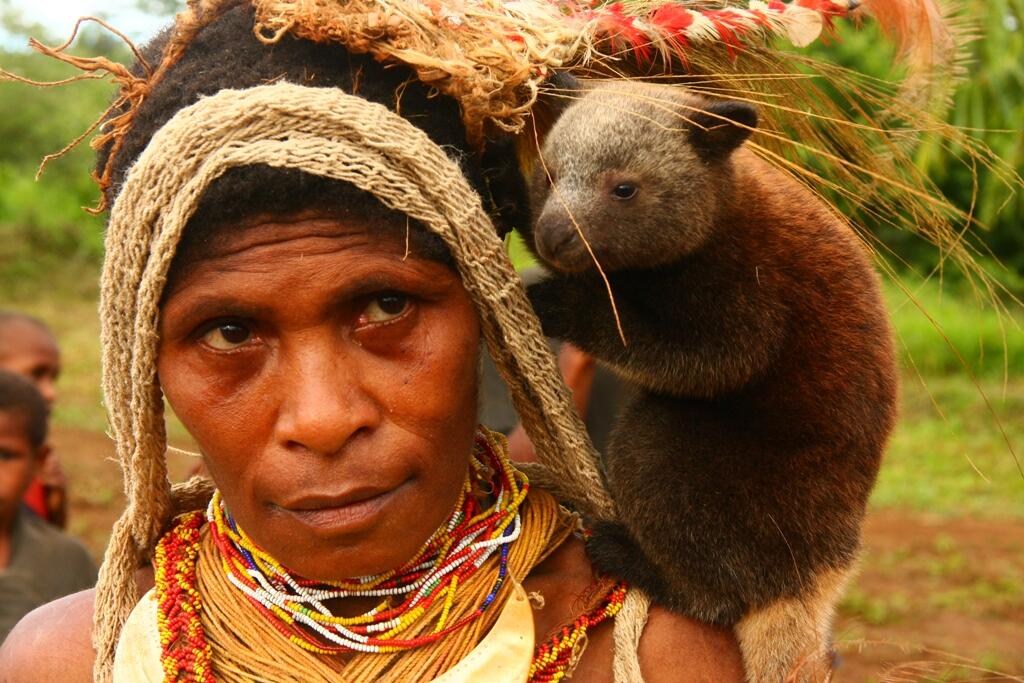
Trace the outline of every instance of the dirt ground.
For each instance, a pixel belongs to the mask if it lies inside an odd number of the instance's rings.
[[[837,682],[930,680],[941,681],[1024,681],[1024,520],[942,519],[890,510],[871,513],[865,527],[863,568],[841,607],[836,627],[840,660]],[[110,527],[122,507],[123,497],[118,468],[113,459],[111,443],[104,434],[67,428],[55,428],[52,440],[71,481],[71,532],[83,539],[99,559]],[[175,452],[169,464],[172,477],[180,480],[195,464],[194,458]]]
[[[893,681],[919,680],[910,675],[922,676],[923,680],[962,681],[1024,680],[1024,520],[941,519],[884,510],[870,515],[865,526],[863,569],[842,604],[835,632],[840,643],[841,665],[835,678],[841,682],[884,680],[881,673],[888,672]]]

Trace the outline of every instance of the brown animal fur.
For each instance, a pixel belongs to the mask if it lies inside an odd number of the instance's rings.
[[[535,223],[526,240],[554,270],[550,278],[530,287],[530,296],[548,334],[572,342],[608,364],[632,385],[634,394],[618,420],[605,461],[607,484],[620,512],[620,522],[596,522],[589,550],[596,566],[644,588],[656,602],[709,623],[737,624],[751,680],[771,681],[804,653],[821,653],[837,591],[824,588],[851,570],[858,550],[860,523],[895,416],[897,384],[891,336],[876,277],[855,234],[812,193],[741,146],[756,122],[756,111],[744,104],[714,102],[665,86],[621,84],[597,89],[567,109],[546,139],[542,154],[553,184],[542,166],[533,182]],[[622,345],[604,288],[575,229],[578,224],[608,275],[629,345]],[[624,184],[638,190],[630,198],[611,198]]]

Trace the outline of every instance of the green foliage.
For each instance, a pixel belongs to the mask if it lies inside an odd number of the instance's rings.
[[[969,16],[978,17],[984,37],[971,43],[966,82],[957,92],[949,122],[971,131],[1019,173],[1024,167],[1024,27],[1024,0],[973,0],[969,5]],[[990,171],[981,170],[977,190],[976,217],[990,230],[984,239],[995,255],[1017,274],[1024,274],[1024,192],[1011,193]],[[971,206],[973,190],[970,168],[963,164],[951,163],[951,152],[955,154],[959,149],[946,150],[934,138],[926,139],[917,154],[918,165],[956,205],[966,208]]]
[[[518,231],[511,231],[506,237],[506,246],[510,259],[517,270],[521,271],[535,265],[536,261],[526,246],[523,238]]]
[[[947,120],[989,147],[1007,166],[1020,172],[1024,165],[1024,41],[1024,0],[965,0],[962,15],[976,26],[981,36],[969,44],[963,80],[956,90]],[[1006,184],[1005,177],[983,166],[974,167],[961,146],[942,141],[939,137],[924,135],[915,153],[915,164],[953,204],[965,212],[974,207],[974,217],[984,226],[979,232],[985,247],[1016,276],[1024,275],[1024,195]],[[902,79],[891,44],[871,23],[858,28],[841,21],[836,40],[814,44],[809,51],[815,58],[842,65],[857,73],[889,81]],[[882,225],[867,225],[901,258],[920,271],[932,269],[939,261],[938,251],[917,236]],[[835,92],[832,97],[852,111],[854,106],[863,106],[874,116],[880,114],[860,100],[847,100]],[[846,207],[848,203],[838,198],[837,205]],[[976,169],[977,184],[971,175]]]
[[[55,88],[40,88],[14,81],[0,81],[0,138],[4,143],[0,148],[0,279],[38,277],[57,264],[71,260],[97,262],[102,252],[102,221],[83,212],[81,207],[95,205],[99,192],[89,176],[94,154],[86,143],[50,163],[38,182],[33,179],[43,156],[58,151],[85,131],[109,103],[114,89],[108,82],[88,80]],[[32,53],[0,51],[0,69],[38,81],[52,81],[76,75],[70,67]],[[118,49],[107,37],[88,31],[80,49],[82,54],[118,54]]]
[[[174,0],[136,0],[135,4],[137,8],[147,13],[161,15],[172,16],[183,8],[184,3]]]
[[[969,373],[991,379],[1002,379],[1004,374],[1019,375],[1024,369],[1024,318],[1019,312],[1000,315],[986,306],[984,301],[955,285],[942,286],[932,281],[922,285],[912,286],[908,293],[890,285],[887,290],[887,304],[892,314],[904,366],[909,370],[915,369],[925,375],[934,376]]]

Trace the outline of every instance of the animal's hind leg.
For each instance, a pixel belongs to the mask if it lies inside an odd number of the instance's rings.
[[[780,599],[760,609],[751,611],[738,622],[735,629],[739,642],[748,681],[752,683],[817,683],[831,681],[831,630],[835,607],[856,568],[824,570],[814,577],[814,587],[801,597]]]

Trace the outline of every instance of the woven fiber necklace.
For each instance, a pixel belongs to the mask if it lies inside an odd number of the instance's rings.
[[[384,653],[413,649],[438,640],[479,618],[490,606],[506,578],[509,547],[521,533],[520,507],[529,488],[525,477],[511,466],[495,436],[481,429],[476,435],[472,466],[492,492],[489,498],[494,502],[485,508],[472,490],[472,479],[469,474],[451,516],[404,566],[385,573],[332,582],[318,582],[291,575],[282,565],[259,548],[232,519],[219,493],[214,495],[207,512],[211,537],[221,556],[223,569],[229,582],[245,595],[273,627],[298,646],[315,653]],[[451,624],[447,619],[458,588],[497,553],[500,565],[492,588],[477,609]],[[354,596],[380,598],[378,606],[355,617],[337,617],[323,604],[329,600]],[[403,635],[424,617],[435,621],[427,634],[413,637]],[[443,601],[441,611],[427,618],[430,608],[436,601]]]

